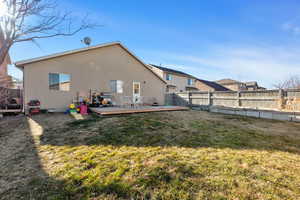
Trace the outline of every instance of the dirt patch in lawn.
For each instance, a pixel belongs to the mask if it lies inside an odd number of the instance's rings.
[[[38,115],[30,118],[22,117],[5,119],[0,121],[0,199],[125,199],[296,199],[300,198],[300,124],[234,116],[195,111],[182,111],[131,115],[106,118],[90,116],[83,120],[75,120],[70,116],[61,114],[49,115]]]

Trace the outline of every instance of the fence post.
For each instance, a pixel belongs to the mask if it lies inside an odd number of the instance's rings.
[[[175,104],[175,95],[173,92],[171,95],[170,93],[169,100],[171,105],[174,106]]]
[[[211,96],[212,96],[210,91],[208,91],[208,106],[212,106],[212,100]]]
[[[188,99],[190,109],[192,106],[192,97],[191,99],[192,93],[190,92],[188,92]]]
[[[281,110],[284,108],[284,91],[285,90],[281,89],[279,91],[279,97],[278,101],[279,99],[278,105],[278,109]]]
[[[242,92],[238,91],[237,92],[237,97],[236,95],[237,99],[237,107],[240,107],[241,106],[240,95],[241,97],[240,93]]]

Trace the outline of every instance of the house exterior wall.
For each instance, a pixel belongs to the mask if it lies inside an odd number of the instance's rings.
[[[199,91],[208,91],[212,92],[216,90],[215,89],[207,85],[200,81],[196,80],[195,84],[196,88],[198,88]]]
[[[193,84],[192,85],[188,85],[188,80],[190,77],[178,75],[173,73],[166,72],[165,71],[163,75],[164,81],[165,79],[168,85],[175,85],[176,87],[175,92],[182,92],[187,91],[186,88],[186,87],[190,86],[191,87],[195,87],[195,80],[194,78],[190,78],[193,80]],[[171,74],[172,76],[172,80],[167,80],[166,79],[167,75],[167,74]]]
[[[160,69],[152,66],[149,67],[158,75],[163,78],[164,77],[164,73],[163,70]]]
[[[153,66],[151,66],[151,69],[157,74],[164,79],[167,83],[167,85],[171,85],[165,90],[169,93],[180,92],[190,91],[185,88],[188,87],[196,87],[193,89],[189,89],[194,91],[197,90],[196,85],[196,79],[195,79],[192,77],[185,76],[178,74],[166,71],[163,71],[163,70]],[[192,85],[188,85],[188,80],[190,77],[193,81],[193,83]],[[172,75],[172,80],[167,80],[167,75],[170,74]],[[174,87],[175,86],[177,87]]]
[[[244,84],[240,83],[236,83],[234,84],[220,84],[223,86],[233,91],[243,91],[247,90],[246,86]]]
[[[64,110],[72,101],[76,97],[78,93],[88,95],[90,90],[90,89],[102,92],[111,92],[110,84],[110,80],[121,80],[124,82],[123,89],[123,94],[115,94],[115,98],[113,101],[120,105],[122,96],[132,96],[133,92],[133,82],[140,82],[141,86],[141,96],[149,101],[156,101],[160,104],[164,104],[165,83],[156,76],[140,62],[119,45],[113,45],[100,48],[63,56],[28,64],[24,66],[24,76],[25,104],[34,99],[40,100],[42,109],[46,109],[53,108],[57,110]],[[65,91],[49,90],[49,73],[61,73],[71,75],[71,82],[70,91]]]
[[[166,92],[169,93],[173,93],[177,92],[177,88],[172,86],[167,86],[167,88]]]

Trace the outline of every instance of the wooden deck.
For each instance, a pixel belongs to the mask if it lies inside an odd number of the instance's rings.
[[[153,112],[172,111],[179,111],[188,110],[190,109],[186,107],[174,106],[144,106],[142,107],[132,108],[114,107],[95,108],[90,108],[91,111],[102,115],[116,115],[125,114],[142,113]]]
[[[22,111],[22,109],[0,109],[0,113],[21,113]]]

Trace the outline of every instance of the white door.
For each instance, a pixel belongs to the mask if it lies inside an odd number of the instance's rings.
[[[135,103],[139,103],[141,102],[141,98],[140,94],[141,94],[140,82],[133,82],[133,102]]]

